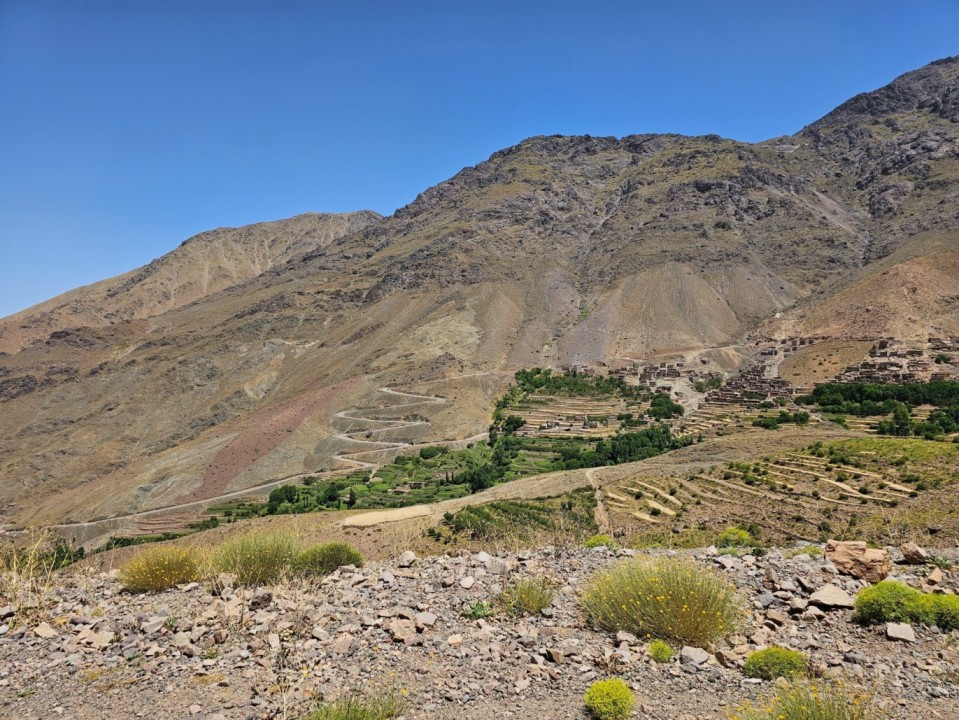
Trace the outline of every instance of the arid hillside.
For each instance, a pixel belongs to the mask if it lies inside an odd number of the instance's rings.
[[[154,317],[249,280],[277,265],[327,244],[338,237],[353,232],[382,218],[373,211],[362,211],[353,213],[329,214],[310,213],[275,222],[267,222],[239,228],[222,228],[202,233],[185,241],[176,249],[147,265],[119,276],[71,291],[8,317],[0,321],[0,352],[16,352],[35,340],[48,337],[52,332],[82,326],[104,326],[128,320]]]
[[[466,440],[487,427],[491,403],[519,367],[691,356],[711,350],[739,363],[751,338],[808,335],[864,339],[891,335],[920,338],[959,330],[954,249],[959,235],[959,61],[952,57],[907,74],[885,88],[855,98],[797,134],[753,145],[713,136],[535,137],[510,148],[426,191],[393,215],[306,216],[239,230],[207,232],[139,271],[67,294],[0,322],[0,438],[0,521],[7,524],[77,522],[205,500],[307,472],[352,466],[337,455],[430,440]],[[423,398],[380,392],[385,386]]]

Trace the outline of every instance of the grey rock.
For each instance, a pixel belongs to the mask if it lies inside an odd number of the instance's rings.
[[[690,663],[698,665],[703,665],[712,657],[710,653],[703,649],[689,646],[685,646],[681,650],[680,657],[683,663],[686,664]]]
[[[850,608],[854,607],[854,600],[845,590],[833,584],[827,584],[815,591],[809,599],[809,602],[813,605],[824,608]]]
[[[273,601],[273,593],[264,588],[257,588],[254,593],[249,603],[250,610],[258,610],[268,608]]]
[[[916,638],[913,628],[908,623],[887,623],[885,629],[885,634],[888,639],[906,642],[914,642]]]

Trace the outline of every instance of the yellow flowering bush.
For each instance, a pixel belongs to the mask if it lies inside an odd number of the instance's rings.
[[[282,532],[252,532],[228,540],[222,544],[215,554],[213,563],[216,571],[232,573],[241,585],[254,585],[271,583],[290,572],[291,566],[300,549],[300,543],[295,536]]]
[[[767,700],[756,705],[747,703],[729,714],[730,720],[878,720],[887,716],[873,703],[871,696],[849,691],[840,683],[821,685],[795,681],[779,688]]]
[[[581,596],[582,607],[595,626],[605,630],[630,632],[640,637],[658,638],[696,646],[704,646],[739,629],[745,618],[743,603],[734,586],[718,573],[691,560],[680,558],[627,559],[589,580]]]
[[[134,592],[153,592],[163,590],[174,586],[199,580],[203,576],[199,554],[194,549],[161,545],[140,550],[120,571],[120,580],[125,589]]]

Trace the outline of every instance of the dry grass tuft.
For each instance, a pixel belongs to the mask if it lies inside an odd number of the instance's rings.
[[[518,616],[524,616],[537,615],[544,609],[550,606],[553,600],[556,582],[546,577],[530,577],[516,580],[509,585],[497,598],[497,602],[506,612]]]
[[[364,697],[356,693],[352,693],[331,703],[326,703],[307,715],[303,720],[387,720],[398,716],[402,713],[404,702],[401,693],[391,691],[376,694],[370,697]]]
[[[120,571],[120,580],[124,588],[132,592],[155,592],[198,580],[203,576],[201,558],[194,549],[161,545],[140,550]]]
[[[18,544],[6,543],[0,546],[0,602],[10,605],[14,610],[16,620],[20,622],[40,620],[44,615],[46,606],[52,601],[56,578],[57,564],[55,560],[56,537],[49,530],[32,530],[25,534],[25,541]]]
[[[300,549],[300,542],[293,534],[282,532],[253,532],[227,540],[216,552],[213,559],[214,571],[232,573],[240,584],[247,585],[269,584],[289,574],[292,564]]]

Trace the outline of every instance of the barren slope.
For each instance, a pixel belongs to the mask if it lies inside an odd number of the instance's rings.
[[[303,214],[290,219],[235,228],[222,228],[202,233],[187,240],[178,248],[145,266],[116,277],[76,289],[0,320],[0,352],[15,352],[31,342],[57,331],[84,326],[102,326],[126,320],[154,317],[246,281],[297,256],[327,244],[336,238],[378,221],[381,217],[374,211],[340,214]]]

